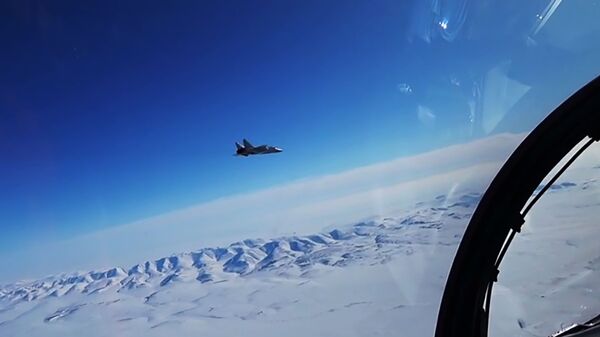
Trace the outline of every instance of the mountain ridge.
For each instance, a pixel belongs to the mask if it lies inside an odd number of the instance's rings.
[[[360,222],[344,228],[335,228],[328,232],[299,236],[284,236],[272,239],[247,239],[235,242],[225,247],[215,247],[203,248],[190,252],[181,253],[139,263],[127,268],[117,266],[99,271],[77,272],[57,274],[32,281],[20,281],[0,287],[0,301],[16,302],[21,301],[32,301],[49,297],[64,296],[74,292],[89,294],[115,289],[119,292],[129,289],[154,286],[163,287],[178,281],[216,282],[269,270],[286,269],[295,269],[298,275],[302,270],[314,265],[323,265],[337,267],[346,265],[365,258],[355,247],[370,241],[374,246],[414,244],[416,239],[410,239],[410,233],[402,229],[414,227],[437,230],[441,228],[440,218],[445,217],[457,220],[467,217],[480,197],[478,193],[466,193],[450,200],[443,196],[438,196],[430,206],[421,205],[404,215],[396,218],[389,217]]]

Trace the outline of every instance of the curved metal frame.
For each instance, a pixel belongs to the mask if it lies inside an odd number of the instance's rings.
[[[513,153],[496,176],[485,193],[472,217],[460,244],[447,280],[439,312],[435,337],[478,337],[487,336],[489,295],[491,291],[490,284],[496,280],[497,275],[496,262],[508,238],[518,232],[523,221],[521,211],[530,197],[548,173],[585,137],[600,141],[600,76],[578,91],[545,118],[526,138]]]

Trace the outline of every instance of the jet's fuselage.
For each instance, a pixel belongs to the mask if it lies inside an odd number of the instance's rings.
[[[246,156],[253,155],[264,154],[277,153],[282,152],[282,149],[272,146],[267,145],[253,146],[249,145],[246,140],[245,146],[238,145],[236,152],[236,155]]]

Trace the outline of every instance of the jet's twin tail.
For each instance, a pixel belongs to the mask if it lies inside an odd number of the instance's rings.
[[[243,139],[243,144],[245,148],[250,149],[254,148],[254,147],[247,139]]]

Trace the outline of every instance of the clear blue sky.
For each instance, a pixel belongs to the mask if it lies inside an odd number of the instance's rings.
[[[554,46],[531,47],[525,43],[537,2],[519,3],[524,15],[515,15],[509,6],[481,12],[465,21],[459,7],[444,8],[437,15],[421,5],[402,1],[348,1],[185,1],[176,3],[159,1],[37,2],[17,1],[1,5],[0,30],[0,200],[0,250],[26,246],[37,241],[80,234],[224,196],[351,168],[486,135],[477,116],[472,116],[468,105],[479,98],[473,88],[480,88],[486,72],[507,60],[521,60],[512,64],[509,73],[528,86],[549,89],[542,74],[549,67],[574,57]],[[285,148],[282,154],[253,158],[233,158],[234,141],[244,138]],[[492,132],[529,130],[542,115],[505,118]],[[401,91],[403,83],[409,84],[412,92]],[[534,103],[544,108],[557,102]],[[543,62],[531,62],[543,54]]]

